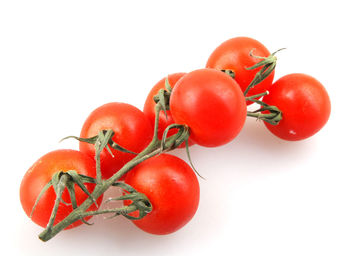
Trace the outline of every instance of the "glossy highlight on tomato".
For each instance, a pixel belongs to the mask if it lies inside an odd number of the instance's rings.
[[[112,129],[115,133],[112,139],[120,146],[130,151],[137,153],[141,152],[150,142],[152,139],[153,131],[150,122],[143,112],[137,108],[129,104],[116,102],[112,102],[103,105],[94,110],[87,118],[82,128],[80,137],[87,138],[95,136],[102,130]],[[129,161],[137,155],[134,154],[123,152],[113,149],[111,149],[113,156],[105,149],[100,153],[101,161],[101,168],[102,178],[106,179],[110,177]],[[80,142],[79,145],[80,150],[93,158],[95,157],[95,149],[94,145],[84,142]]]
[[[220,71],[213,69],[199,69],[191,72],[187,74],[177,82],[172,92],[170,100],[170,109],[173,117],[176,123],[188,125],[190,129],[190,138],[199,145],[209,147],[214,147],[226,144],[235,138],[242,128],[246,119],[247,110],[244,96],[237,82],[229,76]]]
[[[322,84],[317,80],[309,75],[298,73],[294,73],[282,77],[274,83],[270,90],[268,95],[264,96],[263,101],[270,105],[277,106],[282,112],[282,119],[278,125],[272,125],[265,122],[266,127],[275,135],[281,139],[293,141],[305,139],[317,133],[327,122],[330,116],[331,106],[330,99],[326,90]]]
[[[162,154],[153,157],[141,163],[134,168],[126,175],[125,182],[130,185],[138,191],[145,194],[152,204],[152,211],[140,220],[134,220],[133,223],[142,230],[152,234],[163,235],[173,233],[182,227],[191,220],[197,210],[199,202],[200,192],[199,184],[196,175],[188,164],[179,158],[168,154]],[[132,215],[137,216],[138,214],[134,212]],[[125,204],[131,203],[126,201]]]
[[[235,79],[241,88],[242,92],[244,92],[257,73],[261,68],[250,70],[246,69],[253,66],[257,63],[261,61],[261,59],[250,56],[251,52],[254,56],[267,57],[271,54],[266,47],[257,40],[247,37],[235,37],[224,42],[216,48],[210,56],[205,67],[221,70],[226,69],[232,70],[235,74]],[[255,95],[264,92],[270,88],[272,84],[274,76],[274,70],[267,78],[253,88],[249,90],[247,96]],[[247,104],[251,104],[253,102],[248,101]]]
[[[96,177],[96,173],[95,164],[93,160],[82,152],[73,150],[64,149],[50,152],[43,156],[34,163],[26,173],[22,180],[20,188],[20,201],[25,212],[29,217],[34,205],[41,191],[44,187],[51,179],[53,174],[57,172],[65,172],[70,170],[74,170],[79,174],[80,174],[92,177]],[[55,192],[52,186],[43,194],[36,206],[31,219],[37,224],[43,227],[47,225],[55,202],[56,196]],[[68,205],[61,202],[58,209],[54,224],[55,224],[61,221],[73,211],[70,197],[67,189],[65,189],[63,193],[62,198]],[[77,186],[75,186],[76,198],[77,204],[78,206],[87,199],[88,196]],[[70,229],[82,224],[82,221],[78,220],[65,229]],[[96,185],[87,183],[86,186],[90,194]],[[98,207],[94,204],[92,204],[88,210],[97,210]],[[96,200],[98,206],[99,206],[102,200],[102,196]],[[89,220],[92,216],[87,217],[83,219]]]

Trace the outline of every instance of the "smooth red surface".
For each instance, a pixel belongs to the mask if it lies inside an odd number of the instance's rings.
[[[235,80],[222,72],[214,69],[200,69],[186,74],[182,79],[178,81],[172,92],[170,103],[170,107],[174,119],[176,123],[189,125],[191,134],[190,138],[196,143],[202,146],[211,147],[219,146],[227,143],[235,138],[243,127],[246,117],[246,107],[245,98],[239,86]]]
[[[25,213],[30,216],[32,209],[39,194],[46,184],[51,180],[54,173],[62,171],[65,172],[71,170],[75,170],[77,173],[92,177],[96,177],[95,163],[90,157],[78,151],[72,150],[56,150],[45,155],[36,161],[26,173],[22,180],[20,188],[20,200]],[[31,220],[43,227],[47,226],[56,197],[53,187],[51,186],[43,195],[36,207]],[[55,221],[55,224],[64,219],[72,210],[72,204],[68,205],[60,203]],[[75,186],[77,204],[79,205],[89,197],[77,186]],[[71,202],[69,194],[66,188],[62,197],[65,202],[69,203]],[[80,225],[83,223],[79,220],[70,225],[65,229],[69,229]],[[91,193],[96,185],[93,184],[85,184],[89,192]],[[88,210],[98,210],[94,203]],[[97,199],[97,204],[100,205],[103,196]],[[85,218],[86,221],[91,218],[91,216]]]
[[[287,75],[277,80],[271,88],[269,95],[264,96],[263,100],[266,104],[277,106],[282,112],[282,119],[278,125],[273,125],[265,123],[266,126],[273,134],[282,139],[292,141],[305,139],[313,135],[321,129],[327,122],[329,118],[331,109],[331,103],[327,91],[319,81],[308,75],[295,73]]]
[[[151,141],[153,133],[150,122],[143,112],[131,105],[124,103],[112,102],[101,106],[93,111],[86,120],[81,131],[80,137],[87,138],[95,136],[102,130],[112,129],[115,133],[112,139],[119,145],[133,152],[138,153],[142,151]],[[115,173],[129,161],[137,155],[123,152],[117,150],[111,149],[114,157],[105,149],[101,153],[101,166],[102,178],[106,179],[110,177]],[[94,145],[83,142],[79,142],[80,150],[94,159],[95,153]]]
[[[219,45],[210,56],[205,67],[221,70],[222,69],[229,69],[235,72],[235,79],[240,86],[243,93],[255,76],[255,75],[261,68],[250,70],[245,69],[251,67],[262,60],[251,56],[250,55],[251,50],[254,56],[267,57],[271,54],[266,47],[258,41],[254,39],[246,37],[237,37],[228,40]],[[272,84],[274,76],[274,70],[267,78],[250,90],[247,96],[258,94],[264,92],[269,89]],[[253,102],[248,102],[246,103],[250,104]]]
[[[188,164],[179,158],[168,154],[161,154],[147,160],[138,165],[126,175],[125,182],[130,185],[138,191],[145,194],[149,199],[154,209],[142,219],[133,221],[136,226],[149,233],[161,235],[168,234],[176,231],[182,227],[191,220],[197,210],[199,202],[200,192],[199,184],[196,175]]]

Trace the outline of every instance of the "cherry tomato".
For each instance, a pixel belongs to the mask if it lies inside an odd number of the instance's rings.
[[[267,57],[271,54],[264,45],[254,39],[246,37],[236,37],[226,41],[216,48],[209,58],[206,65],[207,68],[212,68],[220,70],[225,69],[231,69],[235,74],[235,79],[241,88],[242,92],[244,92],[252,80],[254,79],[255,75],[261,68],[250,70],[245,69],[251,67],[262,60],[249,55],[251,51],[254,56]],[[272,84],[274,76],[274,70],[267,78],[253,88],[249,90],[247,96],[255,95],[264,92],[269,89]],[[251,104],[253,102],[248,101],[247,104]]]
[[[114,103],[108,103],[97,108],[89,115],[84,124],[81,131],[80,137],[87,138],[95,136],[102,130],[112,129],[115,133],[112,139],[119,145],[124,148],[136,153],[140,152],[150,143],[153,134],[152,127],[149,121],[142,111],[129,104],[113,102]],[[123,152],[113,149],[111,149],[113,156],[105,149],[100,153],[102,178],[108,179],[129,161],[137,155],[134,154]],[[84,142],[80,142],[80,150],[93,158],[95,155],[95,148],[93,144],[89,144]]]
[[[208,147],[213,147],[222,145],[229,142],[235,138],[243,126],[246,118],[246,107],[245,98],[239,86],[235,80],[222,72],[214,69],[201,69],[190,72],[181,78],[176,84],[172,92],[170,100],[170,107],[172,115],[176,123],[189,125],[190,129],[190,138],[197,144]]]
[[[171,233],[176,231],[182,227],[192,219],[198,207],[199,199],[199,184],[195,174],[189,165],[179,158],[168,154],[161,154],[145,161],[138,165],[126,175],[125,182],[130,185],[138,191],[145,194],[151,202],[153,210],[142,219],[133,221],[136,226],[145,231],[154,234],[162,235]],[[136,217],[138,213],[131,213]],[[127,205],[129,202],[125,202]]]
[[[273,125],[265,123],[266,126],[273,134],[282,139],[292,141],[305,139],[313,135],[323,127],[329,119],[331,107],[330,100],[326,90],[320,82],[314,78],[305,74],[296,73],[284,76],[275,82],[269,91],[268,95],[264,96],[263,101],[270,105],[277,106],[282,112],[282,119],[278,125]]]
[[[156,104],[153,98],[159,91],[161,89],[166,89],[165,84],[165,78],[163,78],[152,88],[147,97],[145,102],[143,111],[150,121],[154,128],[155,118],[155,106]],[[161,111],[159,115],[158,132],[158,137],[160,140],[163,136],[164,131],[169,125],[174,124],[174,121],[172,117],[171,112],[168,110],[166,111],[167,115],[165,115],[164,111]],[[170,74],[168,77],[168,81],[172,89],[176,83],[185,73],[173,73],[175,74]],[[169,131],[168,136],[170,136],[176,133],[176,129],[173,129]],[[189,145],[193,145],[194,144],[190,139],[189,141]],[[181,144],[180,147],[184,147],[185,144]]]
[[[80,174],[92,177],[96,177],[95,163],[91,158],[79,151],[71,150],[55,150],[43,156],[33,164],[33,165],[26,173],[22,180],[20,188],[20,201],[25,212],[29,217],[34,205],[40,193],[46,184],[51,180],[54,173],[62,171],[65,172],[70,170],[74,170],[79,174]],[[47,225],[55,202],[56,196],[55,192],[52,186],[43,194],[36,206],[31,219],[37,224],[43,227]],[[58,223],[71,213],[73,209],[71,204],[67,205],[61,202],[59,205],[54,224]],[[79,205],[86,200],[88,196],[76,185],[75,188],[77,205]],[[62,198],[66,203],[71,203],[69,193],[66,188],[63,193]],[[86,186],[88,191],[91,193],[96,185],[87,182]],[[65,229],[69,229],[81,225],[82,221],[78,220]],[[97,210],[98,207],[94,204],[87,210]],[[99,207],[102,200],[102,196],[96,200]],[[84,219],[87,220],[93,216],[89,216]]]

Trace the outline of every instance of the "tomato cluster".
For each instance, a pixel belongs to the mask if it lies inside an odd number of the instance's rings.
[[[263,44],[251,38],[237,37],[226,41],[217,47],[210,56],[205,68],[185,73],[175,73],[161,79],[149,92],[142,111],[129,104],[116,102],[108,103],[97,108],[88,116],[82,128],[79,139],[80,151],[70,150],[59,150],[48,153],[38,160],[25,174],[20,187],[20,198],[24,211],[36,223],[46,228],[47,233],[54,233],[57,224],[62,229],[71,228],[87,222],[92,215],[107,213],[113,213],[132,219],[136,226],[147,232],[155,234],[169,234],[181,228],[193,217],[198,207],[200,190],[197,177],[190,166],[180,158],[163,153],[177,147],[187,147],[195,144],[206,147],[216,147],[231,142],[241,131],[247,116],[252,116],[264,121],[268,130],[281,139],[290,140],[300,140],[312,136],[324,126],[330,115],[330,100],[323,85],[313,77],[303,74],[289,74],[273,82],[276,59]],[[119,186],[124,189],[124,195],[116,199],[124,201],[124,208],[115,210],[98,210],[101,203],[103,194],[111,186]],[[248,111],[246,106],[254,103],[258,108],[254,111]],[[63,223],[63,218],[68,225]]]

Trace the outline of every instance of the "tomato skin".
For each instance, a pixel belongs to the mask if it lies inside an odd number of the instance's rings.
[[[144,106],[143,111],[148,118],[151,122],[153,129],[155,122],[155,106],[156,104],[153,98],[158,93],[160,89],[165,89],[165,77],[156,83],[149,93],[146,99]],[[174,124],[174,121],[170,110],[166,110],[167,116],[165,114],[163,110],[159,114],[158,133],[158,137],[160,140],[163,136],[164,131],[169,125]],[[183,77],[187,73],[175,73],[168,75],[168,81],[172,89],[177,81]],[[168,136],[174,135],[176,132],[175,128],[169,131]],[[189,145],[195,144],[189,139]],[[181,143],[180,147],[184,147],[186,145]]]
[[[173,233],[182,227],[191,220],[198,208],[200,192],[199,185],[196,175],[188,164],[179,158],[168,154],[161,154],[147,160],[138,165],[126,175],[125,182],[130,185],[138,191],[145,194],[152,204],[152,211],[140,220],[134,220],[133,223],[142,230],[152,234],[163,235]]]
[[[227,143],[235,138],[243,127],[247,114],[245,98],[236,81],[222,72],[214,69],[198,69],[187,74],[177,82],[172,92],[170,100],[170,108],[174,119],[176,123],[189,125],[190,129],[190,138],[199,145],[209,147],[216,147]]]
[[[261,68],[250,70],[245,69],[251,67],[262,60],[251,56],[250,55],[250,51],[254,56],[267,57],[271,54],[266,47],[258,41],[254,39],[246,37],[237,37],[228,40],[219,45],[210,56],[207,62],[206,67],[220,70],[225,69],[233,70],[235,74],[235,79],[241,88],[242,92],[244,92],[252,80],[254,79],[255,75]],[[250,90],[247,96],[255,95],[264,92],[270,88],[272,84],[274,76],[274,70],[267,78]],[[250,100],[247,104],[251,104]]]
[[[48,153],[36,161],[26,173],[22,180],[20,188],[20,200],[25,213],[30,216],[37,197],[46,184],[51,180],[54,173],[62,171],[65,172],[71,170],[77,171],[77,173],[92,177],[96,177],[95,163],[91,158],[79,151],[71,150],[57,150]],[[55,192],[52,186],[43,194],[34,211],[31,219],[37,224],[45,228],[48,223],[55,202],[56,196]],[[64,203],[60,203],[54,224],[55,224],[62,220],[72,212],[72,205],[65,205]],[[78,206],[87,199],[88,196],[77,186],[75,186],[76,198]],[[62,198],[65,202],[69,203],[71,202],[69,194],[66,188],[63,193]],[[73,223],[65,229],[70,229],[83,224],[80,220]],[[94,190],[95,185],[86,183],[86,187],[90,193]],[[94,204],[87,210],[97,210],[98,207]],[[101,203],[103,196],[101,196],[96,201],[99,207]],[[84,219],[87,220],[93,216],[89,216]]]
[[[149,121],[142,111],[129,104],[116,102],[112,102],[103,105],[94,110],[87,118],[82,128],[80,137],[87,138],[95,136],[102,130],[112,129],[115,133],[112,139],[119,145],[133,152],[138,153],[142,151],[150,142],[153,134],[152,127]],[[114,157],[105,149],[100,153],[102,178],[107,179],[109,178],[129,161],[137,155],[123,152],[117,150],[111,149]],[[84,142],[80,142],[79,145],[80,150],[93,158],[95,157],[95,148],[93,144],[89,144]]]
[[[263,100],[266,104],[277,106],[282,112],[282,119],[278,125],[272,125],[265,122],[266,127],[275,135],[280,138],[285,140],[294,141],[305,139],[315,134],[325,125],[329,118],[331,109],[331,103],[327,91],[319,81],[309,75],[298,73],[294,73],[285,76],[276,81],[271,88],[268,95],[264,96]]]

